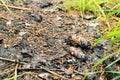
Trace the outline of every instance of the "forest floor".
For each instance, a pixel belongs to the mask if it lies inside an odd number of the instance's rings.
[[[93,74],[92,72],[100,71],[104,71],[103,67],[109,64],[111,62],[108,60],[104,61],[100,66],[93,70],[92,71],[91,68],[94,64],[100,60],[105,54],[103,53],[111,54],[111,52],[106,52],[108,50],[112,47],[112,43],[107,40],[105,40],[96,45],[91,41],[94,39],[96,39],[102,36],[102,32],[100,29],[100,27],[105,25],[93,15],[91,14],[85,14],[83,19],[81,16],[78,12],[71,12],[67,13],[62,10],[62,9],[57,6],[65,2],[62,0],[25,0],[22,2],[15,3],[11,0],[7,4],[12,13],[11,13],[3,7],[0,8],[0,80],[55,80],[80,80],[91,70],[91,74],[88,75],[87,80],[109,80],[114,77],[118,74],[102,73]],[[114,65],[116,66],[112,66],[107,70],[120,70],[120,65]],[[111,25],[114,25],[115,21],[113,20]]]

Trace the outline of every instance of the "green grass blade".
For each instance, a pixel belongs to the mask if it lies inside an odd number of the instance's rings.
[[[114,61],[104,68],[107,68],[111,66],[120,60],[120,57]]]
[[[111,80],[116,80],[120,79],[120,76],[116,76],[116,77]]]
[[[116,74],[120,74],[120,71],[104,71],[106,72]]]
[[[92,68],[92,69],[96,67],[102,63],[104,61],[113,56],[117,54],[119,54],[120,50],[119,48],[117,51],[112,53],[112,54],[109,55],[104,57],[101,59],[96,63],[94,65]]]
[[[98,39],[95,40],[95,42],[100,42],[98,41],[103,40],[111,38],[115,36],[116,36],[120,35],[120,31],[114,31],[112,32],[111,32]]]
[[[118,71],[97,71],[95,72],[87,72],[83,78],[82,80],[85,80],[88,75],[92,74],[103,73],[107,73],[118,74],[119,76],[120,72]]]

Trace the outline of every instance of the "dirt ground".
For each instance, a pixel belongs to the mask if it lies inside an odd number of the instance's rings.
[[[108,55],[112,53],[110,52],[106,52],[108,50],[112,47],[112,43],[107,40],[105,40],[96,45],[92,45],[95,44],[90,40],[96,39],[102,36],[102,34],[100,30],[100,26],[103,25],[99,20],[97,20],[95,16],[91,14],[88,15],[86,14],[83,19],[80,14],[78,12],[74,12],[66,13],[63,8],[61,8],[57,5],[63,4],[65,0],[22,0],[24,1],[19,0],[16,3],[12,0],[11,0],[7,2],[7,4],[12,13],[11,13],[4,7],[0,7],[0,80],[82,80],[86,73],[90,71],[92,66],[104,56],[105,56],[104,51]],[[101,73],[93,74],[92,72],[99,71],[104,71],[104,67],[109,64],[111,60],[106,60],[100,66],[95,69],[92,70],[91,74],[90,73],[86,79],[87,80],[109,80],[117,76],[117,74],[107,73]],[[120,66],[118,65],[119,63],[114,66],[109,67],[108,70],[120,70]],[[115,60],[113,59],[120,56],[115,56],[115,57],[111,59]]]

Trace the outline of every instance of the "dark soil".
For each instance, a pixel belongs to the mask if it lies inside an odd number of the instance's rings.
[[[91,67],[102,58],[107,54],[107,55],[111,54],[110,48],[112,47],[112,43],[107,40],[105,40],[101,42],[96,45],[92,45],[95,44],[90,40],[96,39],[102,36],[101,32],[100,31],[100,27],[102,24],[97,20],[95,16],[86,14],[84,18],[81,17],[79,13],[76,12],[66,13],[63,8],[57,6],[65,2],[64,1],[64,0],[29,0],[23,0],[23,2],[18,4],[19,3],[16,4],[11,0],[6,4],[20,7],[20,9],[16,9],[15,7],[9,9],[15,14],[11,15],[6,8],[2,7],[0,9],[0,80],[6,80],[4,79],[13,80],[67,80],[81,80],[89,70],[91,73],[86,79],[87,80],[109,80],[117,76],[117,74],[109,73],[101,73],[93,74],[92,72],[99,71],[104,71],[106,66],[117,57],[120,57],[120,55],[117,56],[109,60],[104,61],[100,66],[95,69],[91,71]],[[107,70],[116,70],[116,71],[120,70],[120,67],[119,63],[114,66],[110,66],[112,67],[107,68]],[[24,10],[23,8],[28,8]]]

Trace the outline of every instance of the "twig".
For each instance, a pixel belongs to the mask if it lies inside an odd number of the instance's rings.
[[[17,80],[17,74],[18,64],[16,64],[15,71],[15,73],[14,80]]]
[[[10,5],[7,5],[8,8],[11,8],[20,10],[24,10],[31,11],[31,9],[30,8],[18,7]],[[5,6],[2,4],[0,4],[0,6]]]
[[[0,14],[0,18],[5,19],[5,20],[9,21],[9,20]]]
[[[26,74],[30,74],[32,72],[24,72],[24,73],[17,76],[17,78]],[[4,80],[13,80],[15,78],[13,77],[9,78],[5,78]]]
[[[19,61],[6,58],[0,57],[0,61],[1,60],[12,62],[22,64],[26,64],[23,62],[19,62]]]
[[[0,73],[0,76],[6,74],[8,74],[14,72],[14,69],[10,69],[9,71],[5,72],[5,71]]]
[[[43,67],[40,67],[40,68],[45,70],[52,74],[57,76],[65,80],[68,78],[65,78],[65,77],[58,74],[53,71],[51,71],[47,68]]]
[[[22,68],[18,68],[18,70],[38,70],[42,69],[48,72],[61,78],[64,80],[69,80],[63,76],[60,75],[53,71],[51,71],[47,68],[41,67],[39,68],[34,69],[28,68],[29,69]]]
[[[79,74],[83,76],[87,73],[85,73],[74,70],[74,72]]]

